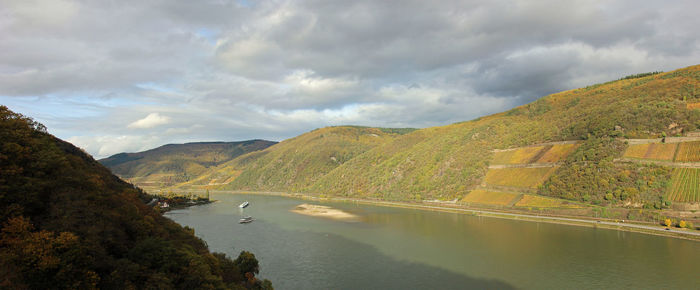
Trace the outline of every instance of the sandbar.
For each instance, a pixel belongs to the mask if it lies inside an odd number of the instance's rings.
[[[344,211],[327,206],[309,204],[301,204],[289,211],[296,213],[311,216],[328,218],[347,221],[357,220],[358,216]]]

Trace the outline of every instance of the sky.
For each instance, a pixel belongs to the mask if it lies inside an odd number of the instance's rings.
[[[141,0],[99,1],[75,0],[0,0],[0,104],[45,124],[51,133],[80,147],[99,159],[120,152],[141,151],[169,143],[263,139],[280,141],[320,127],[342,125],[425,128],[469,120],[525,104],[548,94],[620,78],[635,73],[672,70],[700,63],[700,1],[503,1],[495,0],[473,1],[365,1]]]

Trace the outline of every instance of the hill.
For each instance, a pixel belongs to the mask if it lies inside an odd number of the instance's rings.
[[[177,189],[210,189],[293,192],[313,195],[409,201],[439,200],[478,206],[493,206],[517,209],[546,208],[587,209],[589,214],[598,216],[599,205],[607,208],[700,210],[700,194],[693,187],[699,177],[700,111],[700,66],[692,66],[674,71],[636,74],[613,81],[545,96],[531,103],[500,113],[450,125],[421,129],[393,129],[346,126],[321,128],[281,142],[265,149],[241,155],[173,186]],[[627,210],[626,215],[639,216]],[[679,145],[666,145],[667,140]]]
[[[157,188],[168,187],[178,183],[187,182],[196,177],[203,175],[210,168],[221,164],[247,153],[264,149],[275,144],[277,142],[261,140],[251,140],[239,142],[203,142],[180,144],[170,144],[146,151],[135,153],[120,153],[98,161],[111,169],[113,173],[129,181],[138,186],[149,188]]]
[[[205,243],[194,235],[191,228],[183,228],[146,204],[151,198],[139,189],[123,181],[78,148],[47,133],[45,127],[24,116],[11,112],[5,105],[0,108],[0,288],[7,289],[189,289],[254,288],[269,287],[269,281],[261,282],[250,275],[259,272],[257,262],[252,254],[243,251],[237,260],[231,260],[222,254],[210,253]]]
[[[233,160],[225,168],[243,169],[240,175],[221,188],[225,189],[264,190],[269,191],[299,191],[311,185],[334,169],[365,152],[413,130],[408,129],[375,128],[355,126],[340,126],[317,129],[305,134],[281,142],[262,151],[248,154]]]
[[[427,199],[460,200],[473,190],[494,189],[500,185],[488,182],[487,173],[497,150],[535,145],[548,142],[569,141],[574,145],[541,152],[541,156],[530,156],[557,161],[548,165],[553,169],[539,170],[524,168],[510,171],[526,178],[536,178],[525,187],[505,185],[500,188],[589,204],[661,208],[669,205],[666,195],[670,183],[672,168],[668,166],[619,161],[628,145],[627,139],[658,138],[665,136],[680,136],[699,129],[700,113],[693,104],[700,103],[700,66],[694,66],[670,72],[641,74],[606,83],[549,95],[534,102],[505,112],[451,125],[422,129],[384,139],[343,159],[334,166],[326,166],[337,151],[316,142],[298,142],[320,137],[312,132],[265,149],[265,156],[245,166],[239,177],[224,188],[300,192],[315,194],[399,200],[422,200]],[[309,154],[319,150],[326,152],[311,159]]]

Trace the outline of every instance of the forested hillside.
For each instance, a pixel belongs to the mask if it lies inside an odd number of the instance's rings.
[[[171,289],[270,288],[270,282],[258,280],[253,276],[259,271],[255,256],[244,251],[238,259],[232,260],[222,254],[210,253],[205,243],[193,235],[194,231],[180,226],[145,204],[151,197],[132,185],[121,180],[78,148],[47,133],[43,126],[0,105],[0,289]]]

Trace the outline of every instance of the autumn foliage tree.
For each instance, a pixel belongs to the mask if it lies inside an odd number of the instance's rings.
[[[47,133],[44,126],[1,105],[0,108],[0,289],[88,289],[97,288],[120,289],[214,289],[247,287],[246,281],[236,264],[224,255],[210,253],[202,240],[145,204],[151,198],[141,190],[121,180],[80,149]],[[257,261],[246,262],[257,265]]]

